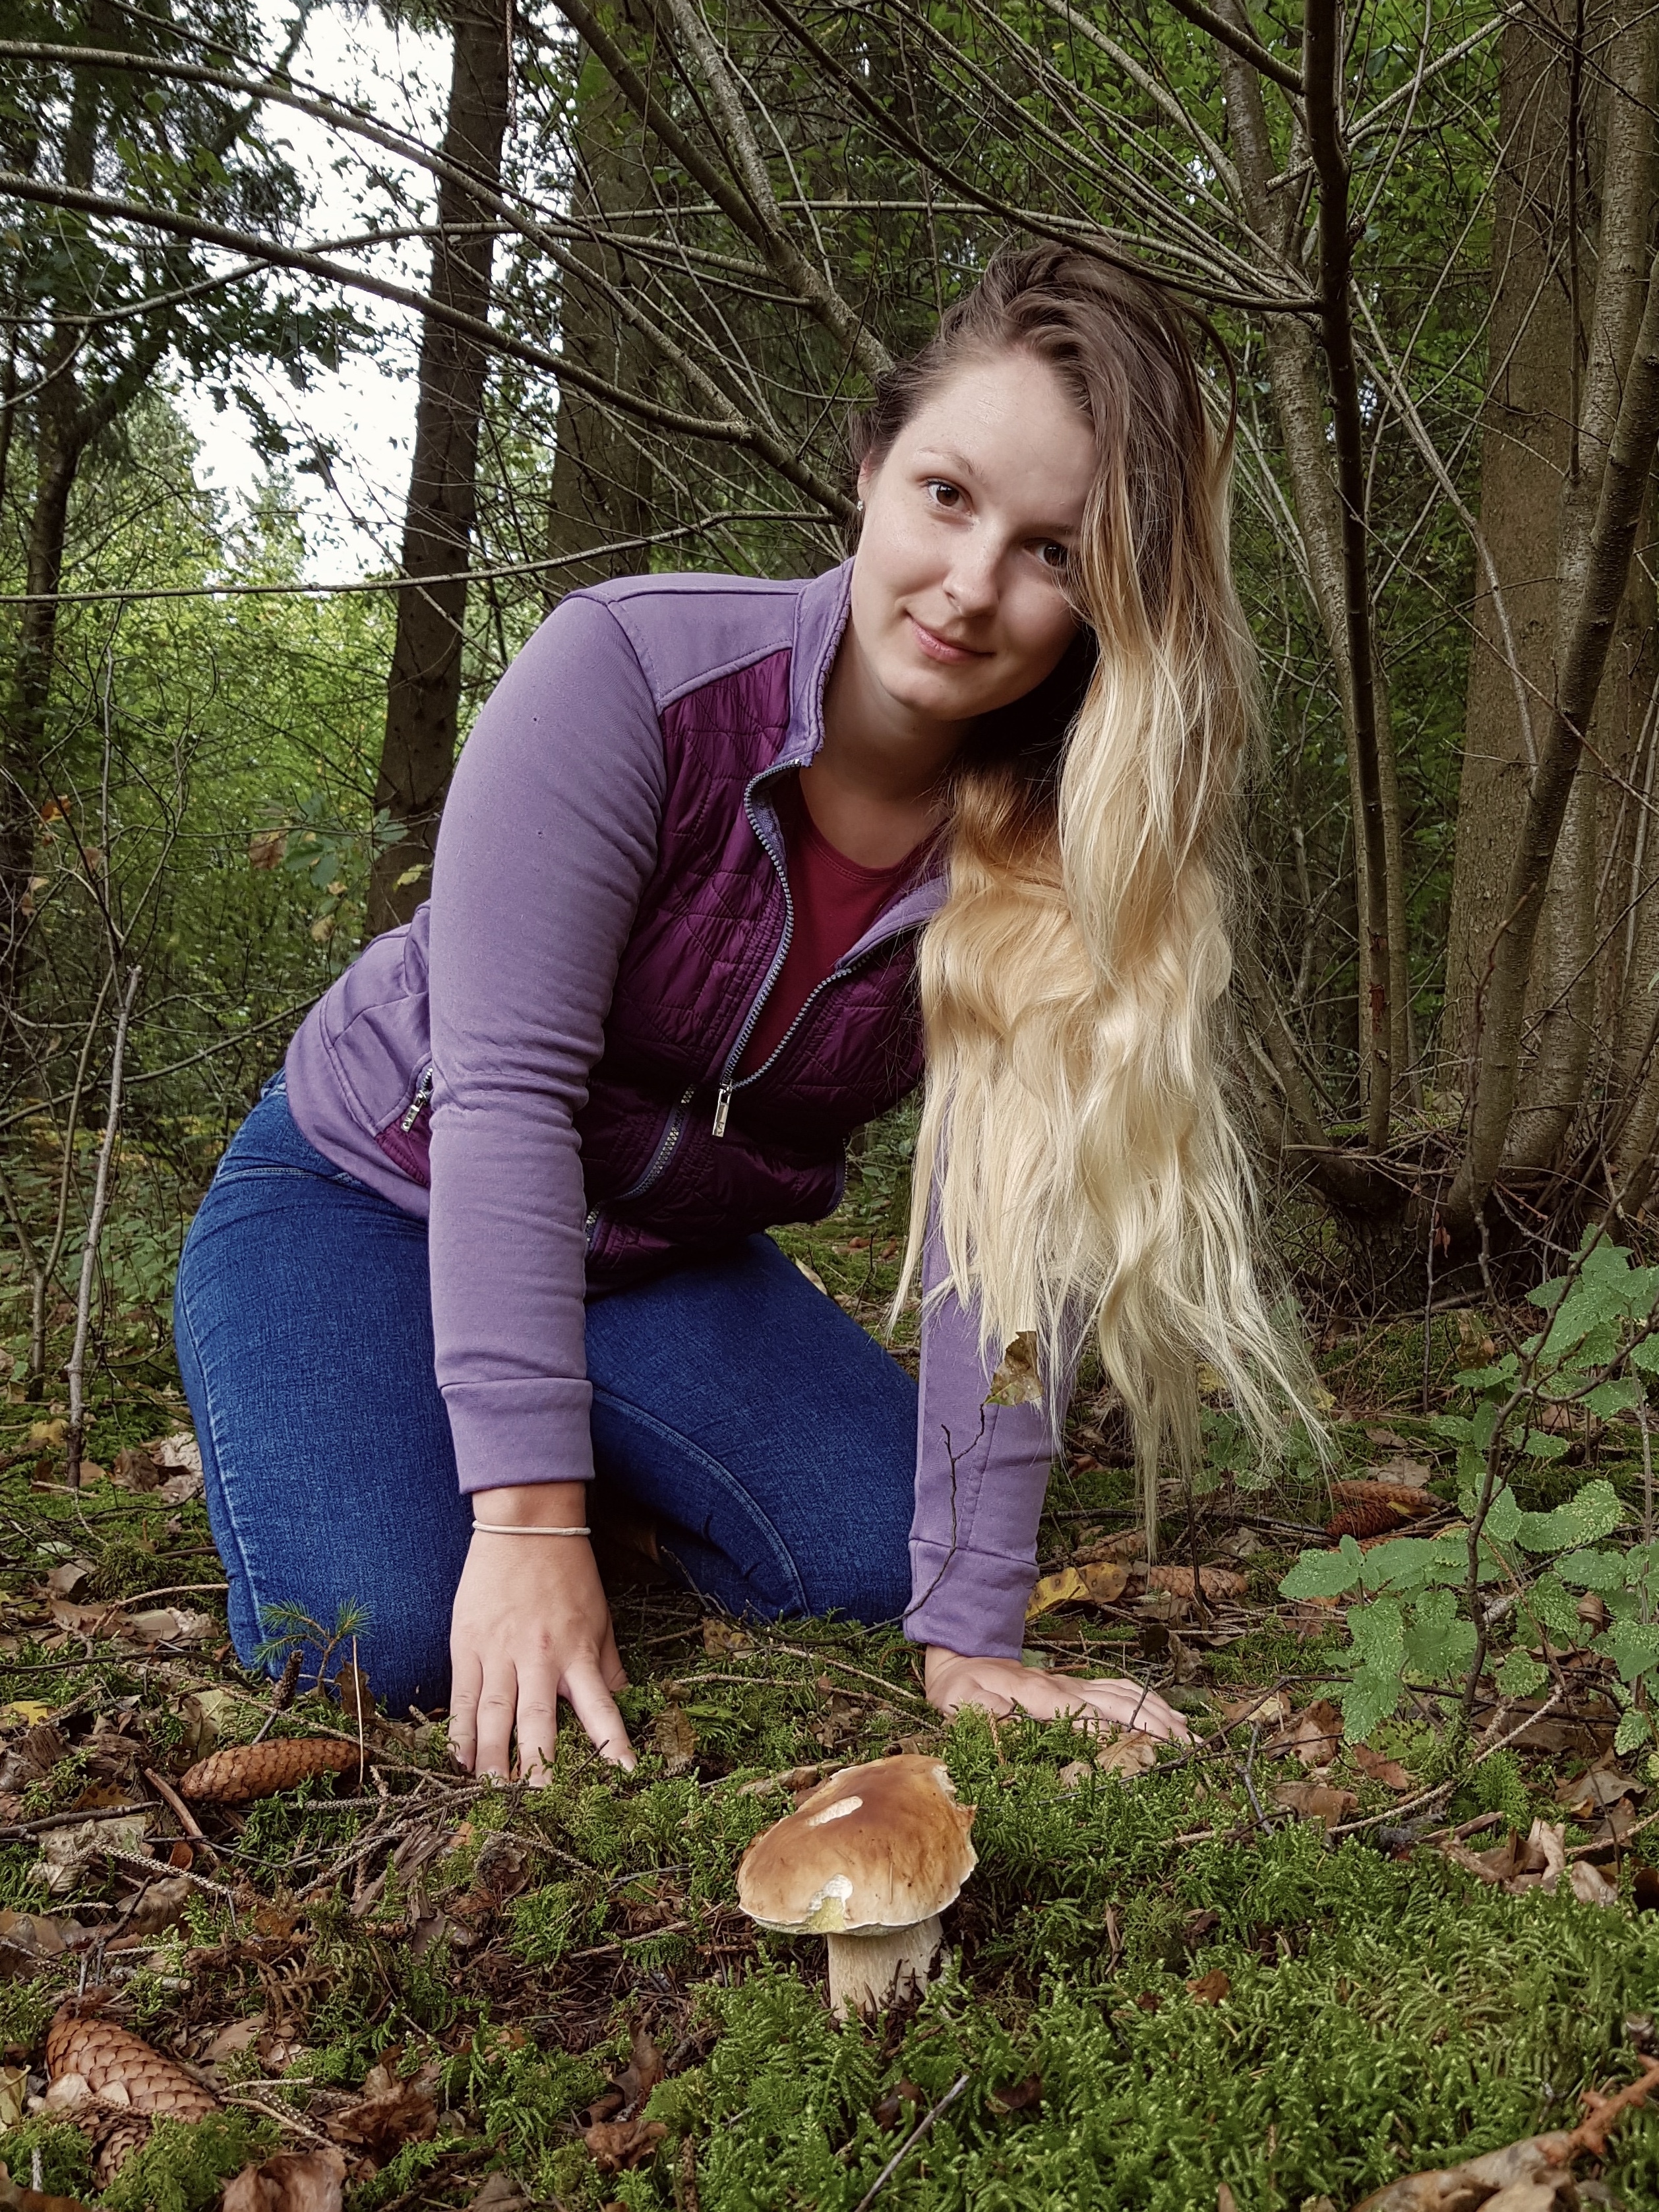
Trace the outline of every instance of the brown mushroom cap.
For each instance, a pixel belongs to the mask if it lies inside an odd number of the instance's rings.
[[[814,1789],[791,1814],[755,1840],[738,1867],[738,1901],[751,1918],[781,1933],[830,1935],[913,1926],[938,1914],[954,1901],[977,1858],[969,1838],[976,1808],[957,1803],[948,1771],[935,1759],[908,1753],[843,1770]]]

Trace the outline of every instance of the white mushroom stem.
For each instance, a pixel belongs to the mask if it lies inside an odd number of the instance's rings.
[[[830,1996],[836,2017],[843,2021],[854,2014],[871,2014],[914,1992],[919,1994],[931,1981],[943,1947],[942,1919],[937,1914],[912,1925],[861,1933],[828,1934]]]

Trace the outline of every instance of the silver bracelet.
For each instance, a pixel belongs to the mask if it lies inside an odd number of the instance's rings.
[[[471,1525],[475,1532],[507,1534],[532,1534],[540,1535],[585,1537],[592,1534],[588,1526],[558,1527],[518,1524],[498,1524],[480,1522],[475,1519]]]

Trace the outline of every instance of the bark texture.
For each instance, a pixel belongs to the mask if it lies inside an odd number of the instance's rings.
[[[426,893],[438,821],[452,775],[458,740],[468,570],[477,511],[477,457],[488,362],[483,347],[463,331],[429,318],[422,332],[414,446],[402,556],[403,572],[376,801],[406,833],[374,858],[370,884],[369,927],[377,932],[405,921]],[[498,189],[510,94],[507,10],[492,0],[457,0],[453,13],[453,68],[442,158],[491,191]],[[484,210],[463,184],[440,178],[430,290],[434,299],[477,320],[488,317],[494,242]]]

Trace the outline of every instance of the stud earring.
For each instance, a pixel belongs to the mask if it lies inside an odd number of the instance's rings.
[[[865,506],[864,499],[860,498],[856,501],[856,511],[860,514],[864,513]]]

